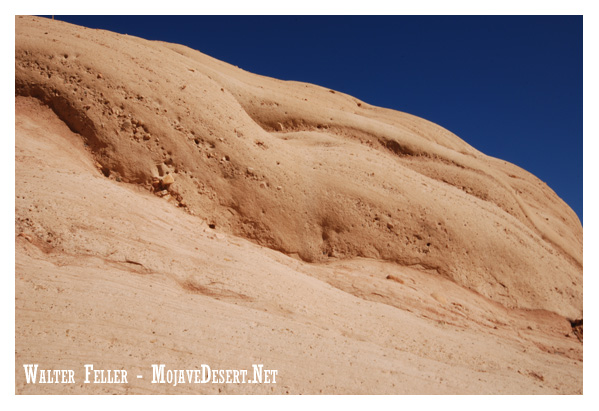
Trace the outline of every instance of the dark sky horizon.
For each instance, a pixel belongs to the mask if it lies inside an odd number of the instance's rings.
[[[349,94],[370,104],[413,114],[443,126],[483,153],[517,164],[544,181],[583,219],[583,16],[53,16],[58,20],[145,38],[183,44],[250,72],[280,79],[308,82]]]

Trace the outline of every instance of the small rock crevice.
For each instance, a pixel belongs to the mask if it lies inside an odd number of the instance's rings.
[[[570,323],[572,327],[572,331],[574,335],[578,338],[581,343],[583,342],[583,320],[582,318],[580,319],[570,320]]]

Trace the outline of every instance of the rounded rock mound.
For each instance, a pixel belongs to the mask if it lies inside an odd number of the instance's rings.
[[[549,310],[573,319],[582,317],[582,227],[575,213],[544,183],[518,166],[484,155],[444,128],[409,114],[371,106],[350,96],[313,85],[273,79],[252,74],[183,46],[147,40],[36,17],[16,16],[16,95],[36,97],[51,108],[72,130],[80,134],[107,177],[156,190],[156,180],[177,205],[231,233],[309,262],[358,257],[379,259],[433,271],[506,306]]]

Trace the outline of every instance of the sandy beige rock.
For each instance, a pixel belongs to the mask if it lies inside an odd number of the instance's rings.
[[[149,355],[176,365],[205,362],[233,366],[241,360],[267,362],[288,378],[274,392],[319,393],[580,392],[582,379],[582,346],[566,320],[582,318],[582,228],[575,214],[546,184],[514,165],[484,155],[445,129],[417,117],[372,106],[344,94],[308,84],[285,82],[254,75],[185,47],[83,28],[41,18],[16,16],[15,58],[16,114],[16,232],[17,240],[16,293],[17,363],[39,357],[50,364],[79,364],[82,354],[101,363],[140,368]],[[122,392],[196,392],[198,387],[170,388],[134,382]],[[172,175],[175,181],[169,202],[152,194],[157,178]],[[199,392],[268,392],[269,387],[205,387]],[[16,367],[17,391],[32,392],[23,382],[22,370]],[[65,387],[72,392],[99,392],[109,387]],[[204,221],[228,235],[203,233]],[[147,140],[134,133],[133,124],[153,137]],[[37,392],[55,392],[53,387],[38,387]],[[40,341],[40,332],[54,337]]]
[[[182,46],[139,39],[37,18],[16,17],[16,94],[33,96],[48,104],[71,129],[81,134],[99,162],[126,182],[150,184],[157,163],[165,162],[178,170],[177,183],[191,210],[216,220],[221,228],[307,261],[326,261],[329,256],[376,258],[408,265],[419,264],[508,306],[548,309],[575,319],[582,315],[582,228],[574,212],[543,182],[514,165],[485,156],[448,131],[425,120],[406,114],[370,106],[352,97],[307,84],[276,80],[254,75]],[[125,125],[140,121],[160,142],[136,140]],[[281,192],[259,189],[261,183],[242,172],[250,167],[271,186],[283,185],[295,188]],[[231,159],[225,163],[213,160],[225,155]]]
[[[169,186],[174,183],[175,180],[171,174],[168,174],[162,178],[161,182],[163,186]]]

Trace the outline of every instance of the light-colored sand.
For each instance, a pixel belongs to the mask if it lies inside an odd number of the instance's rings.
[[[582,391],[582,345],[566,320],[582,318],[582,226],[571,209],[537,178],[511,164],[485,156],[446,130],[424,120],[402,113],[373,107],[341,93],[314,86],[256,76],[181,46],[144,40],[43,19],[16,16],[16,390],[20,393],[116,392],[141,393],[465,393],[578,393]],[[249,368],[255,362],[280,371],[277,385],[151,385],[148,377],[123,386],[81,385],[25,385],[22,364],[32,362],[48,367],[81,369],[84,363],[148,373],[151,363],[164,363],[173,368],[192,368],[204,363],[223,368]],[[168,172],[175,180],[164,198],[153,193],[152,180]]]

